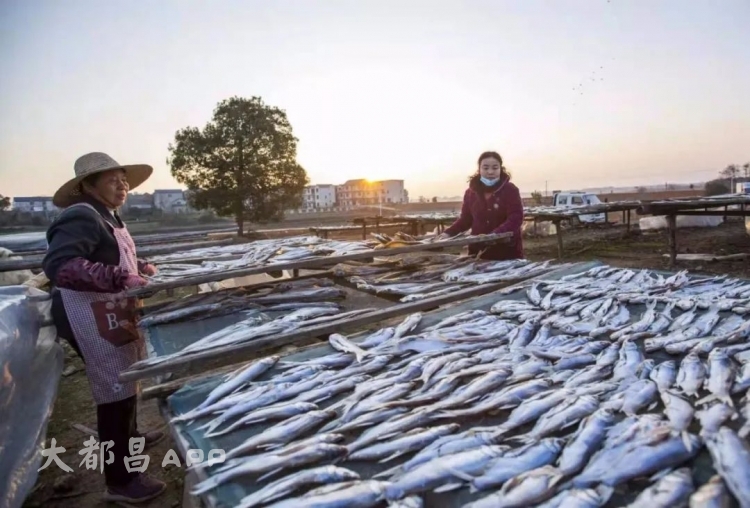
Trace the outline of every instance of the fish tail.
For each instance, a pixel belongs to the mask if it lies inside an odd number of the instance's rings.
[[[692,453],[693,449],[693,446],[690,439],[690,434],[685,430],[684,430],[680,433],[682,441],[685,446],[686,450],[691,453]]]
[[[750,422],[748,422],[739,429],[738,434],[743,439],[750,435]]]
[[[396,466],[388,469],[374,475],[373,474],[373,478],[380,478],[392,476],[396,474],[400,471],[402,467],[400,464]]]
[[[219,476],[214,476],[207,479],[195,485],[193,489],[190,490],[191,494],[195,496],[203,494],[217,487],[220,483]]]
[[[281,471],[284,468],[277,468],[275,469],[270,471],[259,477],[258,477],[257,481],[263,481],[263,480],[268,478]]]

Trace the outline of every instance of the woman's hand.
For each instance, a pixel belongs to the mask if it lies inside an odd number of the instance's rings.
[[[147,286],[148,282],[146,279],[138,275],[130,274],[132,275],[128,275],[123,284],[125,289],[130,289]]]
[[[156,275],[158,271],[156,267],[152,264],[148,263],[146,263],[141,266],[141,273],[144,275],[148,276],[152,276]]]

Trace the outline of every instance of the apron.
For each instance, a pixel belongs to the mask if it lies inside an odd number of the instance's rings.
[[[137,326],[137,312],[142,303],[139,299],[131,298],[118,301],[114,293],[83,292],[60,288],[62,299],[68,319],[85,361],[85,368],[94,400],[98,405],[119,401],[138,394],[140,389],[138,382],[121,382],[118,375],[136,362],[146,358],[145,342]],[[134,275],[138,273],[135,245],[126,227],[116,228],[105,221],[117,240],[120,258],[119,267],[127,270]],[[72,206],[86,206],[98,213],[94,207],[88,204],[81,203]]]

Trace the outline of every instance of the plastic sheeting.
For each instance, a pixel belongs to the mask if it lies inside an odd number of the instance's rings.
[[[31,232],[27,233],[19,233],[0,236],[0,246],[9,249],[14,252],[22,252],[36,250],[42,250],[47,249],[48,246],[45,232]]]
[[[723,217],[717,216],[682,216],[678,215],[676,218],[676,227],[679,229],[683,228],[704,227],[716,227],[724,222]],[[654,216],[652,217],[644,217],[639,220],[639,228],[643,231],[665,229],[667,228],[667,221],[665,216]]]
[[[41,453],[47,426],[57,392],[63,366],[64,356],[61,346],[55,342],[56,332],[53,326],[42,326],[51,321],[51,300],[46,292],[24,286],[0,287],[0,508],[19,508],[36,482],[42,459]]]

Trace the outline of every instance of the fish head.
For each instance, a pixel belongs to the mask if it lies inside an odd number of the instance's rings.
[[[554,453],[559,453],[565,446],[567,439],[565,438],[548,438],[543,441],[545,447],[549,450]]]
[[[591,417],[596,419],[606,424],[610,424],[615,421],[616,411],[611,408],[601,408],[594,412]]]

